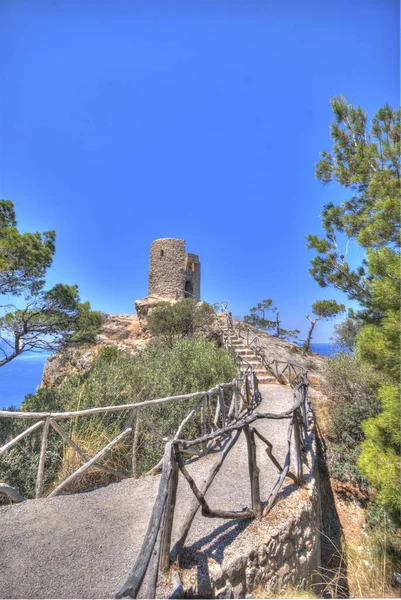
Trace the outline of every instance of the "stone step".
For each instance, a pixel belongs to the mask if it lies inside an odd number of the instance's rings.
[[[232,347],[237,351],[242,350],[251,351],[252,353],[252,349],[248,347],[243,344],[232,344]]]
[[[263,385],[264,384],[270,383],[276,381],[274,377],[270,377],[270,376],[268,377],[258,377],[258,383]]]

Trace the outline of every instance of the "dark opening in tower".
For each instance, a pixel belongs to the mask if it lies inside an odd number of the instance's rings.
[[[193,287],[192,282],[188,281],[187,280],[185,284],[184,297],[187,298],[192,298],[193,296]]]

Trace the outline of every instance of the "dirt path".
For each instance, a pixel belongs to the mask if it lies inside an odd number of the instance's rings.
[[[90,492],[37,500],[29,500],[19,505],[0,508],[0,598],[113,598],[130,571],[141,546],[159,483],[159,476],[134,480],[130,479]],[[203,518],[199,512],[195,519],[187,541],[184,559],[187,564],[207,564],[207,558],[212,557],[219,564],[231,559],[246,542],[246,530],[250,521],[231,521]],[[250,491],[245,438],[242,434],[206,495],[210,505],[224,509],[239,510],[250,504]],[[292,390],[278,385],[260,386],[263,399],[258,411],[282,412],[292,404]],[[258,420],[256,426],[273,444],[277,458],[282,461],[285,450],[287,421]],[[258,444],[258,461],[261,471],[261,497],[265,501],[278,473],[267,457],[262,445]],[[187,482],[180,478],[173,536],[173,543],[177,538],[177,531],[192,498]],[[199,484],[206,476],[216,456],[210,455],[190,465],[191,474]]]

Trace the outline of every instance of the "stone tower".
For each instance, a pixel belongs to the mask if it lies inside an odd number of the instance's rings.
[[[194,254],[185,253],[185,240],[172,238],[164,238],[156,240],[151,244],[150,253],[149,283],[148,292],[148,297],[153,297],[174,300],[190,297],[199,303],[200,299],[200,266],[199,257]]]

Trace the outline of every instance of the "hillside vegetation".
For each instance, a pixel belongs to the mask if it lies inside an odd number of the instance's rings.
[[[56,411],[77,410],[91,407],[133,403],[151,399],[206,390],[218,383],[232,381],[236,372],[235,365],[226,351],[218,346],[211,329],[213,312],[207,305],[199,305],[188,299],[174,305],[163,305],[156,310],[152,328],[154,336],[145,348],[132,356],[113,347],[105,347],[98,352],[86,372],[74,374],[58,386],[39,389],[37,393],[26,398],[22,405],[22,411]],[[27,497],[33,497],[40,447],[40,433],[35,432],[5,454],[0,465],[0,478],[16,488]],[[87,453],[93,455],[121,431],[129,416],[129,411],[124,411],[66,420],[67,434]],[[150,435],[145,428],[142,419],[137,460],[137,472],[132,474],[132,440],[128,439],[116,447],[108,456],[105,464],[131,475],[138,475],[151,469],[163,455],[164,442]],[[70,448],[66,448],[55,432],[50,431],[45,471],[47,488],[51,489],[60,477],[64,478],[81,464],[77,456]],[[145,416],[163,436],[171,436],[188,412],[188,400],[146,409]],[[0,445],[27,427],[21,419],[2,419],[0,427]],[[110,476],[94,472],[79,481],[71,491],[81,490],[110,481]],[[174,336],[166,338],[166,326],[169,322],[173,324]],[[166,317],[158,330],[158,309]],[[193,434],[197,433],[195,421]]]

